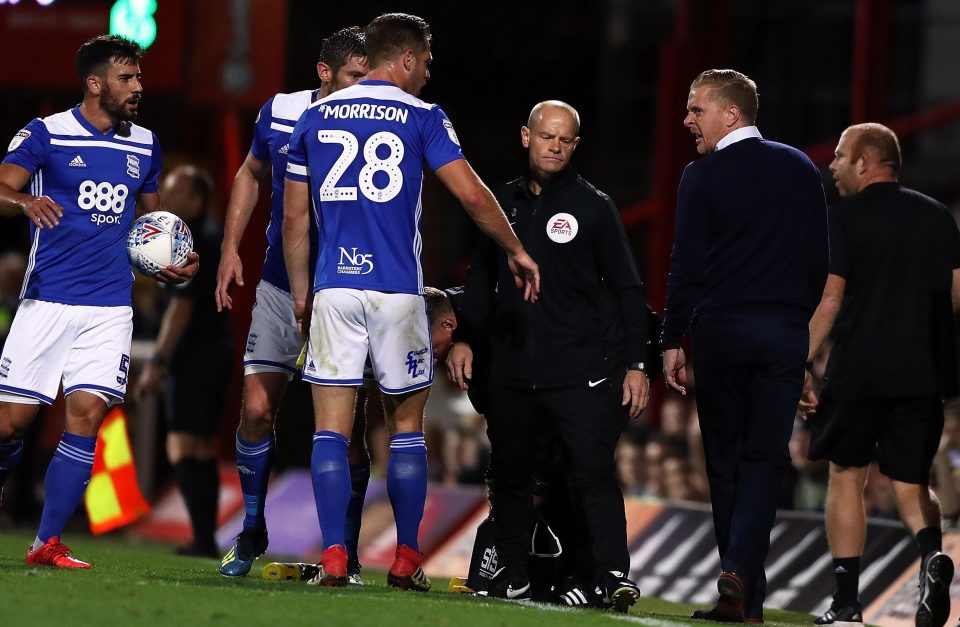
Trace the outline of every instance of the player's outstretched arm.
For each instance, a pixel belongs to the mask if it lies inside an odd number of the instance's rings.
[[[309,315],[307,308],[309,292],[309,255],[310,251],[309,230],[309,187],[307,183],[289,179],[285,180],[284,197],[283,243],[285,263],[290,283],[295,316],[302,335],[306,340]]]
[[[540,290],[540,280],[539,267],[527,253],[511,227],[496,199],[488,188],[480,179],[465,159],[457,159],[436,170],[436,175],[463,205],[468,214],[482,231],[493,239],[508,255],[508,264],[513,274],[518,288],[523,290],[525,299],[534,302],[538,299]]]
[[[250,152],[236,174],[227,207],[219,268],[218,267],[215,298],[218,311],[232,308],[232,298],[228,293],[232,281],[239,286],[244,286],[242,263],[238,251],[239,245],[259,198],[260,183],[269,171],[269,164],[258,159]]]
[[[11,217],[21,214],[26,215],[39,229],[52,228],[58,225],[63,213],[62,207],[47,196],[34,196],[19,192],[26,186],[30,179],[31,173],[23,167],[9,163],[0,165],[0,215]]]

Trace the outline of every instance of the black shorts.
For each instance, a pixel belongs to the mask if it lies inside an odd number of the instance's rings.
[[[919,485],[928,485],[931,464],[938,447],[944,423],[943,404],[939,395],[884,399],[834,400],[825,392],[817,413],[810,416],[811,443],[808,456],[810,460],[826,459],[841,467],[864,467],[876,460],[883,475],[897,481]]]
[[[228,343],[199,342],[195,346],[177,351],[175,358],[171,361],[165,392],[165,411],[169,432],[180,432],[198,436],[214,436],[217,432],[233,364],[233,349]]]

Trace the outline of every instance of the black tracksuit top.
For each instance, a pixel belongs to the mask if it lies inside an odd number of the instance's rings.
[[[628,364],[647,360],[647,315],[643,286],[617,209],[612,200],[573,171],[569,169],[536,196],[530,190],[526,176],[497,188],[493,192],[526,250],[541,267],[541,293],[538,303],[525,302],[508,268],[506,253],[487,237],[481,235],[475,248],[463,296],[457,338],[473,343],[488,342],[490,359],[487,382],[492,385],[526,388],[545,388],[582,385],[608,377],[622,376]]]

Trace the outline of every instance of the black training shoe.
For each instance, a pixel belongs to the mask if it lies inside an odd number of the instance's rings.
[[[268,536],[266,530],[261,531],[244,527],[240,534],[236,536],[235,544],[223,558],[219,570],[220,574],[229,577],[239,577],[246,576],[249,572],[255,559],[264,554],[268,545]]]
[[[819,625],[834,625],[838,627],[848,625],[863,625],[862,611],[861,606],[857,603],[839,603],[835,599],[828,610],[822,615],[815,619],[814,624]]]
[[[954,566],[950,557],[938,551],[927,556],[924,560],[921,570],[919,586],[920,592],[920,599],[915,619],[917,627],[943,627],[950,615],[950,597],[949,590],[954,571]]]
[[[511,575],[505,567],[501,567],[494,575],[490,582],[486,596],[493,598],[499,598],[514,601],[530,600],[531,596],[531,588],[528,575],[524,574]]]
[[[602,576],[603,602],[605,606],[612,607],[616,612],[627,613],[630,607],[635,604],[641,594],[640,589],[621,571],[609,571]]]
[[[579,584],[574,577],[566,577],[557,587],[553,597],[549,600],[560,605],[564,605],[574,607],[582,607],[603,608],[603,592],[598,586],[591,590],[588,586],[584,586]]]

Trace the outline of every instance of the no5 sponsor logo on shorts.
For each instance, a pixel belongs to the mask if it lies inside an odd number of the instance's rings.
[[[370,273],[374,268],[373,253],[360,253],[356,247],[352,247],[349,251],[343,247],[339,247],[340,256],[337,269],[337,273],[341,274],[360,275],[365,275]]]

